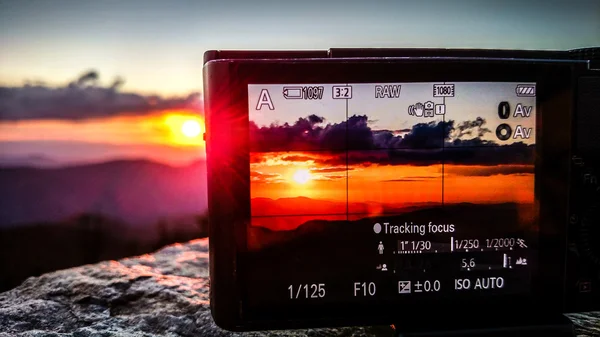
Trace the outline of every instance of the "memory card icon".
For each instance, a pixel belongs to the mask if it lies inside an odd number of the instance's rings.
[[[535,97],[536,93],[536,89],[535,85],[531,84],[519,84],[518,86],[517,84],[515,91],[517,96],[520,97]]]

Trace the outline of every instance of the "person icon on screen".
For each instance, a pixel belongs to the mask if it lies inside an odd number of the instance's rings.
[[[378,250],[379,254],[383,254],[384,246],[380,240],[378,247]]]
[[[384,271],[388,271],[386,263],[385,265],[384,263],[381,270]]]

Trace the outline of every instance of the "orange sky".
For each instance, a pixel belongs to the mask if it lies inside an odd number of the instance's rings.
[[[295,152],[288,153],[251,154],[251,157],[262,162],[256,163],[251,159],[251,197],[282,198],[301,196],[318,199],[325,199],[346,202],[346,165],[341,166],[317,167],[314,162],[317,156]],[[296,180],[297,172],[301,173],[309,171],[309,176],[306,182]],[[286,160],[290,155],[296,157],[303,156],[305,160]],[[325,159],[332,156],[319,155],[318,159]]]
[[[258,197],[276,199],[302,196],[315,199],[324,199],[343,202],[373,202],[400,205],[408,203],[442,202],[442,165],[421,166],[401,165],[389,165],[351,166],[346,174],[345,165],[322,165],[318,163],[333,157],[328,155],[293,153],[253,154],[251,193],[252,198]],[[488,203],[513,202],[532,203],[534,199],[534,175],[530,173],[499,174],[489,171],[491,167],[450,165],[446,164],[444,168],[444,202],[449,203],[465,202]],[[492,166],[497,172],[507,168],[519,172],[519,165]],[[286,157],[301,160],[285,160]]]
[[[137,158],[150,158],[168,163],[175,163],[185,162],[204,157],[204,143],[202,135],[204,131],[204,119],[192,111],[179,110],[181,111],[165,111],[150,115],[140,116],[122,116],[75,121],[57,120],[29,120],[14,122],[0,122],[0,142],[32,142],[41,141],[51,144],[44,148],[46,156],[53,158],[51,142],[66,141],[76,143],[103,144],[111,145],[111,149],[120,148],[117,153],[107,149],[105,153],[97,154],[96,162],[114,157],[129,156]],[[10,145],[6,150],[11,150]]]

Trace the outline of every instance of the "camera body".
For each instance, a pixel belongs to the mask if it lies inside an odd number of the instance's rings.
[[[210,229],[211,310],[218,326],[237,331],[349,325],[400,324],[416,326],[437,322],[496,317],[498,321],[562,313],[600,310],[600,132],[600,68],[597,48],[568,51],[463,50],[451,49],[332,49],[325,51],[207,51],[204,56],[204,85]]]

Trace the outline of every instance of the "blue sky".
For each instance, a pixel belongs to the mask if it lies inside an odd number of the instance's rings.
[[[19,86],[26,80],[40,80],[52,85],[63,85],[88,69],[97,69],[102,82],[108,83],[117,75],[126,79],[123,90],[147,94],[180,95],[202,90],[202,54],[209,49],[325,49],[331,47],[459,47],[545,49],[564,49],[600,45],[600,1],[584,0],[560,1],[553,0],[541,1],[340,1],[307,0],[299,1],[247,1],[237,0],[201,1],[113,0],[93,1],[59,0],[48,1],[40,0],[14,1],[0,0],[0,86]]]

